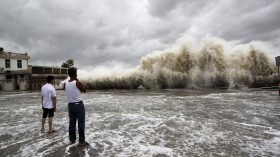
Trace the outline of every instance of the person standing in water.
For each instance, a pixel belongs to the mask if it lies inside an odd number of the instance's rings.
[[[85,108],[83,103],[83,99],[81,95],[81,92],[86,93],[86,89],[82,83],[77,79],[77,69],[73,67],[72,67],[68,69],[68,74],[70,78],[70,80],[66,82],[65,81],[64,87],[68,101],[68,105],[69,123],[69,134],[70,144],[74,144],[76,141],[76,123],[78,119],[78,125],[79,141],[79,145],[84,146],[89,144],[85,141]]]
[[[52,75],[48,75],[50,76],[47,76],[47,82],[41,89],[42,106],[43,112],[42,124],[41,128],[41,132],[44,132],[45,127],[44,129],[46,119],[48,116],[48,120],[49,128],[48,133],[50,133],[55,132],[55,131],[52,126],[53,119],[54,115],[54,112],[56,112],[56,101],[57,101],[56,97],[56,93],[55,89],[53,85],[55,84],[55,79]]]

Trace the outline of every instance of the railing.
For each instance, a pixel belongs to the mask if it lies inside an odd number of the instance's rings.
[[[6,52],[0,52],[0,55],[4,55],[15,56],[28,56],[28,53],[23,53],[25,54],[20,53]]]
[[[28,53],[21,54],[19,53],[5,52],[0,52],[0,58],[4,58],[15,59],[28,59],[26,60],[30,59],[30,56],[29,58]]]
[[[32,74],[67,74],[67,69],[61,68],[57,68],[53,67],[55,68],[43,67],[32,67]]]

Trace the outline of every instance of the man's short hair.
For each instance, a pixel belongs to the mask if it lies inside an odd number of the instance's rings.
[[[68,69],[68,75],[71,77],[73,77],[77,75],[77,68],[73,67],[72,67]]]
[[[53,77],[55,76],[50,75],[48,76],[47,77],[47,83],[49,83],[56,78]]]

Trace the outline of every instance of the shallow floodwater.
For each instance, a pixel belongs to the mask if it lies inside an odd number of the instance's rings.
[[[86,112],[86,139],[91,145],[86,148],[80,148],[75,145],[69,147],[68,132],[68,118],[66,98],[64,91],[57,91],[58,105],[54,120],[54,128],[59,131],[52,134],[40,133],[41,118],[42,114],[39,92],[0,92],[0,156],[97,156],[106,157],[110,156],[157,157],[212,156],[280,156],[280,97],[276,90],[107,90],[105,91],[91,91],[83,95]]]

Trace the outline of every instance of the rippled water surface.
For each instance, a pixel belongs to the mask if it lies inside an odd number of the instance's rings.
[[[86,140],[91,144],[87,149],[68,145],[68,118],[66,98],[64,91],[58,91],[58,105],[54,120],[54,128],[59,131],[53,134],[39,133],[42,113],[39,92],[0,92],[0,152],[1,156],[101,156],[105,157],[112,156],[150,156],[159,157],[208,156],[280,156],[280,98],[277,91],[265,90],[145,90],[109,90],[107,91],[93,91],[83,94],[86,111]]]

